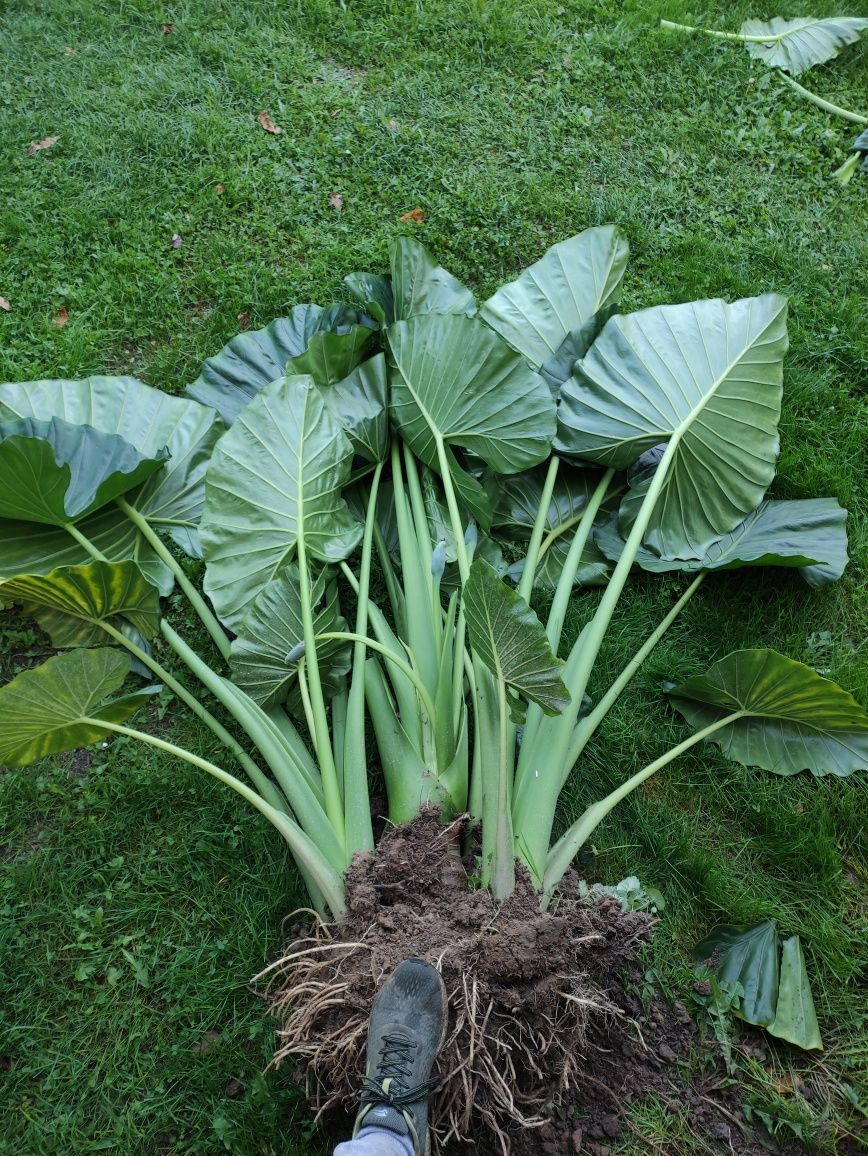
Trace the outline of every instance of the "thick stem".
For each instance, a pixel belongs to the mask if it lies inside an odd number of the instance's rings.
[[[407,663],[387,647],[363,635],[352,632],[341,632],[323,632],[315,636],[317,640],[340,640],[351,641],[360,646],[377,652],[398,668],[413,684],[420,698],[423,707],[432,723],[436,715],[434,704],[432,699],[416,671]]]
[[[345,825],[343,803],[331,743],[327,714],[317,658],[305,537],[300,522],[297,538],[298,568],[305,648],[305,656],[314,726],[312,733],[314,738],[323,787],[325,811],[340,843],[345,846]]]
[[[541,547],[546,521],[557,476],[560,460],[555,454],[550,458],[546,477],[525,558],[524,566],[517,590],[518,594],[529,603],[532,594],[536,571],[542,551]]]
[[[108,558],[72,523],[66,523],[64,528],[88,553],[92,557],[96,560],[104,562],[109,562]]]
[[[511,819],[510,791],[512,772],[512,749],[514,745],[514,735],[510,726],[505,683],[502,677],[497,677],[499,724],[496,833],[491,878],[491,890],[496,901],[505,900],[515,889],[515,868]]]
[[[656,772],[698,743],[710,737],[716,732],[743,717],[747,712],[737,711],[705,727],[667,752],[638,772],[602,800],[588,807],[583,814],[554,845],[548,855],[543,882],[543,894],[545,899],[550,897],[577,853],[596,828],[618,803]]]
[[[784,73],[780,71],[779,76],[794,90],[802,97],[828,113],[835,115],[859,125],[868,125],[868,116],[834,104],[822,98],[808,90]]]
[[[456,542],[457,559],[462,585],[466,583],[469,577],[469,563],[464,538],[464,534],[444,442],[441,436],[435,432],[434,435],[442,481],[453,532]]]
[[[183,760],[204,771],[228,786],[258,810],[279,831],[292,851],[310,874],[326,900],[336,919],[343,919],[346,913],[343,884],[338,873],[331,868],[316,846],[299,826],[284,813],[273,807],[245,784],[216,765],[173,744],[142,731],[101,719],[83,718],[83,723],[136,739]]]
[[[247,773],[259,792],[271,806],[286,812],[288,804],[275,785],[269,781],[262,771],[226,728],[219,722],[195,696],[153,657],[125,636],[122,632],[106,622],[99,622],[101,628],[147,667],[203,722],[234,757]]]
[[[700,572],[657,627],[649,636],[589,714],[577,724],[570,749],[563,769],[562,786],[586,745],[617,699],[635,675],[651,652],[690,600],[706,576],[706,572]]]
[[[752,35],[746,35],[686,25],[665,20],[660,20],[660,27],[667,30],[675,30],[690,33],[700,33],[717,38],[744,43],[773,43],[788,34],[774,34],[766,36]]]
[[[114,501],[148,542],[160,558],[169,568],[220,652],[224,660],[228,660],[230,652],[230,642],[218,620],[172,554],[167,548],[160,537],[152,528],[144,517],[121,496]]]

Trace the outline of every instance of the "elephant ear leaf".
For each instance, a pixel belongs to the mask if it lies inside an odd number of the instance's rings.
[[[388,380],[385,356],[381,353],[364,361],[343,379],[323,391],[326,406],[341,424],[356,453],[372,462],[383,461],[388,453],[389,443],[389,425],[387,405]]]
[[[391,421],[419,459],[439,473],[441,465],[437,446],[443,444],[455,489],[485,530],[491,524],[491,504],[481,484],[463,469],[452,451],[454,446],[476,455],[497,473],[515,473],[535,465],[549,455],[555,423],[555,404],[545,383],[496,333],[476,319],[438,314],[397,322],[386,331],[394,365],[391,377],[390,404]]]
[[[847,691],[804,665],[769,649],[737,651],[716,663],[705,673],[668,689],[673,704],[692,726],[701,729],[728,718],[732,720],[711,735],[709,741],[719,744],[725,756],[747,766],[758,766],[781,775],[792,775],[806,769],[818,777],[828,774],[846,776],[857,770],[868,769],[868,714]]]
[[[472,292],[441,266],[437,266],[427,251],[416,239],[401,235],[393,242],[390,250],[391,284],[394,320],[400,321],[422,314],[452,314],[471,315],[476,312],[476,303]]]
[[[779,951],[776,924],[773,919],[768,919],[749,927],[726,925],[716,927],[694,948],[693,959],[697,969],[712,971],[720,981],[734,986],[740,983],[743,993],[736,1013],[749,1023],[766,1027],[774,1021],[779,989]]]
[[[484,559],[478,558],[472,564],[468,581],[465,585],[463,603],[469,637],[475,652],[494,675],[550,715],[558,714],[570,704],[570,696],[562,678],[563,663],[553,654],[542,624],[524,599],[500,579],[493,568]]]
[[[118,563],[92,561],[84,565],[57,568],[47,575],[19,575],[0,583],[0,600],[22,604],[24,611],[33,617],[49,635],[54,647],[86,647],[106,643],[106,625],[118,631],[127,622],[144,639],[153,637],[158,630],[160,617],[159,592],[147,579],[136,564],[130,561]]]
[[[286,367],[287,375],[310,375],[321,389],[330,386],[348,376],[361,362],[367,345],[373,336],[373,329],[360,325],[352,325],[346,333],[322,332],[314,334],[304,352],[291,360]]]
[[[15,766],[29,765],[47,756],[94,744],[106,738],[112,731],[99,722],[122,724],[140,709],[159,688],[152,687],[113,699],[107,698],[120,689],[130,669],[130,656],[111,648],[78,649],[54,656],[37,668],[26,670],[0,689],[0,765]]]
[[[570,455],[625,470],[645,452],[667,442],[670,462],[661,494],[650,520],[645,543],[661,556],[674,555],[684,542],[697,557],[722,535],[734,529],[759,504],[775,473],[784,353],[787,347],[786,300],[775,294],[729,303],[717,300],[658,307],[612,318],[562,388],[556,448]]]
[[[58,526],[76,522],[139,485],[162,467],[169,454],[165,448],[152,455],[144,455],[119,435],[107,434],[85,425],[75,425],[54,417],[47,421],[28,418],[0,424],[0,518]]]
[[[0,421],[13,421],[24,417],[45,420],[55,417],[74,424],[93,427],[103,433],[120,435],[146,457],[156,456],[166,446],[170,456],[164,467],[152,475],[136,492],[126,498],[155,529],[166,532],[189,556],[201,557],[197,528],[204,498],[204,475],[214,444],[224,429],[214,410],[189,399],[170,396],[131,377],[94,376],[83,380],[45,380],[0,385]],[[116,511],[122,528],[126,520]]]
[[[796,567],[806,582],[815,588],[840,579],[848,561],[846,525],[847,512],[832,498],[796,500],[766,500],[737,527],[711,544],[702,556],[691,556],[687,542],[670,557],[662,557],[643,545],[636,554],[636,564],[651,572],[720,570],[748,567]],[[615,560],[620,556],[625,543],[615,515],[595,532],[597,544],[608,558]]]
[[[374,274],[361,272],[346,275],[344,281],[352,295],[360,302],[367,314],[375,319],[381,327],[390,324],[395,320],[395,310],[391,278]]]
[[[188,396],[217,410],[225,423],[230,426],[240,412],[264,386],[286,375],[289,361],[304,353],[315,334],[327,332],[346,335],[359,319],[357,311],[342,305],[333,305],[326,308],[312,304],[302,304],[295,307],[288,317],[277,319],[264,328],[238,334],[216,355],[206,361],[198,379],[186,388]]]
[[[617,302],[628,257],[628,244],[614,225],[589,229],[551,247],[540,260],[523,271],[516,280],[500,288],[480,309],[480,316],[536,369],[555,382],[563,381],[568,375],[573,362],[584,353],[595,335],[594,318]]]
[[[238,626],[238,634],[232,643],[230,659],[234,681],[265,709],[288,702],[294,713],[300,713],[302,705],[298,684],[299,658],[289,658],[303,643],[304,629],[298,567],[292,564],[258,594]],[[347,625],[340,613],[335,582],[326,583],[326,571],[322,570],[312,584],[310,596],[315,634],[346,631]],[[338,640],[325,640],[317,643],[316,653],[321,679],[327,694],[337,692],[340,678],[350,670],[350,650],[346,642]]]
[[[362,527],[353,519],[340,491],[349,480],[353,448],[311,377],[283,377],[261,390],[217,444],[207,476],[205,511],[200,532],[206,561],[205,589],[222,620],[234,630],[255,596],[293,560],[301,542],[306,556],[322,562],[338,562],[349,555],[361,539]]]
[[[766,1028],[770,1033],[805,1050],[823,1050],[823,1046],[803,953],[799,937],[795,934],[782,943],[778,995],[774,1019]]]
[[[768,22],[751,18],[743,23],[740,32],[743,37],[751,37],[746,46],[750,55],[793,75],[797,75],[836,56],[848,45],[858,41],[862,31],[868,28],[868,18],[848,17],[817,18],[803,17],[789,19],[774,17]]]

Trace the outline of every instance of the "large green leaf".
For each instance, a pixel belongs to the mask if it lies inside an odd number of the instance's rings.
[[[551,247],[540,260],[523,271],[516,280],[502,287],[480,307],[480,316],[537,370],[549,363],[567,343],[559,360],[569,363],[581,356],[588,342],[582,331],[596,315],[617,301],[628,256],[628,244],[615,226],[602,226],[589,229]]]
[[[692,555],[702,556],[711,544],[738,525],[759,504],[774,475],[782,385],[782,363],[787,344],[785,298],[772,294],[727,304],[719,299],[655,308],[612,318],[562,390],[556,448],[584,459],[624,469],[662,442],[675,442],[674,457],[646,535],[646,545],[662,556],[674,555],[686,543]]]
[[[387,372],[384,354],[379,354],[366,360],[342,380],[323,391],[326,405],[343,427],[356,453],[373,462],[383,461],[388,452],[389,442],[389,423],[387,407]]]
[[[708,967],[722,981],[732,985],[741,984],[743,992],[737,1014],[748,1022],[760,1026],[767,1026],[773,1022],[778,998],[779,974],[779,950],[776,924],[773,919],[766,919],[750,927],[726,925],[717,926],[694,948],[693,957],[695,965]]]
[[[322,394],[310,377],[285,377],[262,389],[217,444],[207,476],[205,510],[200,532],[207,565],[204,586],[222,620],[234,630],[251,602],[292,560],[302,536],[308,556],[324,562],[336,562],[348,556],[360,540],[363,528],[353,520],[340,491],[348,480],[353,453],[349,440],[326,406]]]
[[[234,682],[264,708],[282,705],[288,700],[295,714],[301,704],[298,688],[299,658],[287,659],[303,643],[304,633],[298,567],[292,564],[259,593],[238,625],[238,635],[232,642],[230,659]],[[327,572],[323,569],[312,584],[310,596],[315,634],[347,630],[347,624],[341,615],[334,581],[326,582]],[[338,688],[339,678],[350,670],[350,652],[347,643],[336,640],[325,640],[317,644],[317,660],[325,690],[333,694]]]
[[[212,410],[192,400],[169,396],[130,377],[97,377],[80,380],[44,380],[0,386],[0,420],[30,417],[45,420],[55,416],[73,424],[92,426],[104,433],[120,435],[146,457],[153,457],[165,446],[171,457],[139,490],[125,497],[155,528],[165,530],[180,547],[193,557],[201,556],[197,528],[204,498],[204,475],[213,447],[224,428]]]
[[[160,617],[159,592],[147,579],[134,562],[111,563],[92,561],[83,565],[58,568],[44,576],[25,574],[0,582],[0,601],[21,603],[25,612],[35,618],[50,637],[54,647],[89,646],[106,643],[107,637],[101,625],[106,622],[118,629],[127,622],[144,638],[151,638],[158,630]]]
[[[303,304],[295,307],[288,317],[277,319],[264,328],[241,333],[234,338],[216,355],[205,361],[199,378],[186,389],[189,396],[217,410],[226,424],[230,425],[241,411],[264,386],[286,374],[289,361],[305,352],[313,335],[323,332],[346,334],[358,320],[358,311],[339,304],[325,308],[312,304]]]
[[[822,1050],[823,1046],[799,935],[787,938],[782,944],[778,993],[774,1020],[766,1027],[770,1033],[806,1050]]]
[[[13,766],[29,765],[49,755],[92,745],[112,733],[98,724],[98,719],[121,724],[141,708],[157,688],[150,688],[109,701],[105,699],[121,687],[130,669],[130,656],[111,648],[73,650],[52,657],[39,667],[23,672],[0,689],[0,765]]]
[[[868,19],[856,17],[840,17],[822,18],[800,17],[792,19],[774,17],[768,21],[750,19],[741,24],[741,36],[764,37],[763,42],[748,42],[746,46],[751,56],[760,59],[793,75],[797,75],[838,55],[844,47],[858,40],[862,31],[868,27]]]
[[[395,364],[391,379],[390,409],[393,423],[418,458],[440,473],[436,439],[472,452],[498,473],[515,473],[539,463],[548,456],[555,425],[555,405],[546,384],[496,333],[476,319],[436,314],[395,323],[388,329],[388,341]],[[450,471],[459,494],[486,529],[490,520],[490,503],[480,483],[460,467],[454,455],[450,454]]]
[[[702,557],[690,556],[688,545],[674,557],[662,557],[644,546],[637,552],[636,562],[641,568],[655,572],[733,569],[748,566],[796,567],[809,585],[817,587],[839,579],[847,563],[846,511],[832,498],[784,501],[766,500],[737,527],[710,544]],[[615,560],[620,557],[624,544],[616,515],[595,531],[596,543],[608,558]]]
[[[304,352],[291,360],[286,367],[286,375],[311,375],[318,386],[325,387],[333,385],[351,373],[362,360],[366,348],[374,333],[369,327],[352,324],[346,333],[322,332],[314,334]]]
[[[562,679],[563,662],[554,656],[542,625],[525,600],[503,582],[485,560],[477,557],[470,569],[470,576],[464,588],[463,606],[469,638],[476,654],[495,675],[550,715],[559,713],[570,704],[570,696]]]
[[[456,314],[471,315],[477,311],[474,295],[449,272],[437,265],[422,244],[410,236],[399,236],[392,243],[390,250],[391,282],[394,319],[400,321],[422,314]]]
[[[542,588],[554,588],[557,584],[575,535],[575,529],[602,476],[598,471],[573,467],[561,461],[546,516],[543,549],[534,584]],[[530,539],[545,484],[546,468],[541,466],[517,475],[492,479],[497,494],[492,525],[498,535],[515,541],[526,542]],[[607,559],[590,538],[582,553],[581,563],[575,579],[575,585],[591,585],[603,582],[610,569]],[[511,576],[519,577],[523,567],[523,559],[510,568]],[[610,507],[604,506],[599,517],[606,518]]]
[[[92,561],[92,555],[64,529],[0,518],[0,580],[21,574],[46,575],[59,567],[80,565]],[[109,506],[77,523],[77,528],[108,561],[117,562],[132,560],[164,597],[171,593],[174,581],[173,573],[117,507]]]
[[[746,765],[758,766],[781,775],[792,775],[806,769],[819,776],[830,774],[845,776],[856,770],[868,769],[868,714],[847,691],[804,665],[768,649],[738,651],[717,662],[706,672],[668,690],[675,706],[694,728],[703,728],[738,711],[743,716],[713,734],[709,740],[720,745],[725,756]]]
[[[0,424],[0,518],[60,526],[75,522],[139,485],[162,466],[169,452],[163,449],[152,456],[144,456],[121,436],[102,433],[90,426],[74,425],[54,417],[47,421],[27,418]]]

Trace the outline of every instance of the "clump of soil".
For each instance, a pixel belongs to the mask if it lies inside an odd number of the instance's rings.
[[[387,832],[374,855],[357,855],[347,877],[348,918],[343,924],[298,926],[283,958],[267,970],[267,996],[281,1024],[281,1046],[275,1062],[292,1061],[320,1115],[347,1133],[364,1067],[368,1014],[377,990],[402,958],[422,957],[440,969],[449,995],[450,1029],[436,1072],[442,1085],[431,1101],[432,1154],[469,1152],[524,1156],[604,1155],[623,1128],[622,1108],[651,1092],[681,1109],[688,1103],[707,1136],[724,1142],[724,1151],[755,1152],[738,1118],[708,1090],[685,1085],[675,1065],[695,1044],[692,1019],[681,1005],[654,1004],[647,1013],[629,991],[631,963],[640,947],[650,940],[654,920],[644,913],[622,913],[616,901],[588,903],[570,881],[545,914],[527,876],[520,876],[513,896],[498,906],[485,889],[472,890],[457,848],[458,824],[445,829],[431,810],[407,825]]]

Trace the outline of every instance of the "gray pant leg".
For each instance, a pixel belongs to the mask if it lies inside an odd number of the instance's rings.
[[[414,1150],[411,1138],[397,1135],[394,1131],[373,1127],[362,1129],[355,1139],[338,1144],[334,1151],[334,1156],[414,1156]]]

